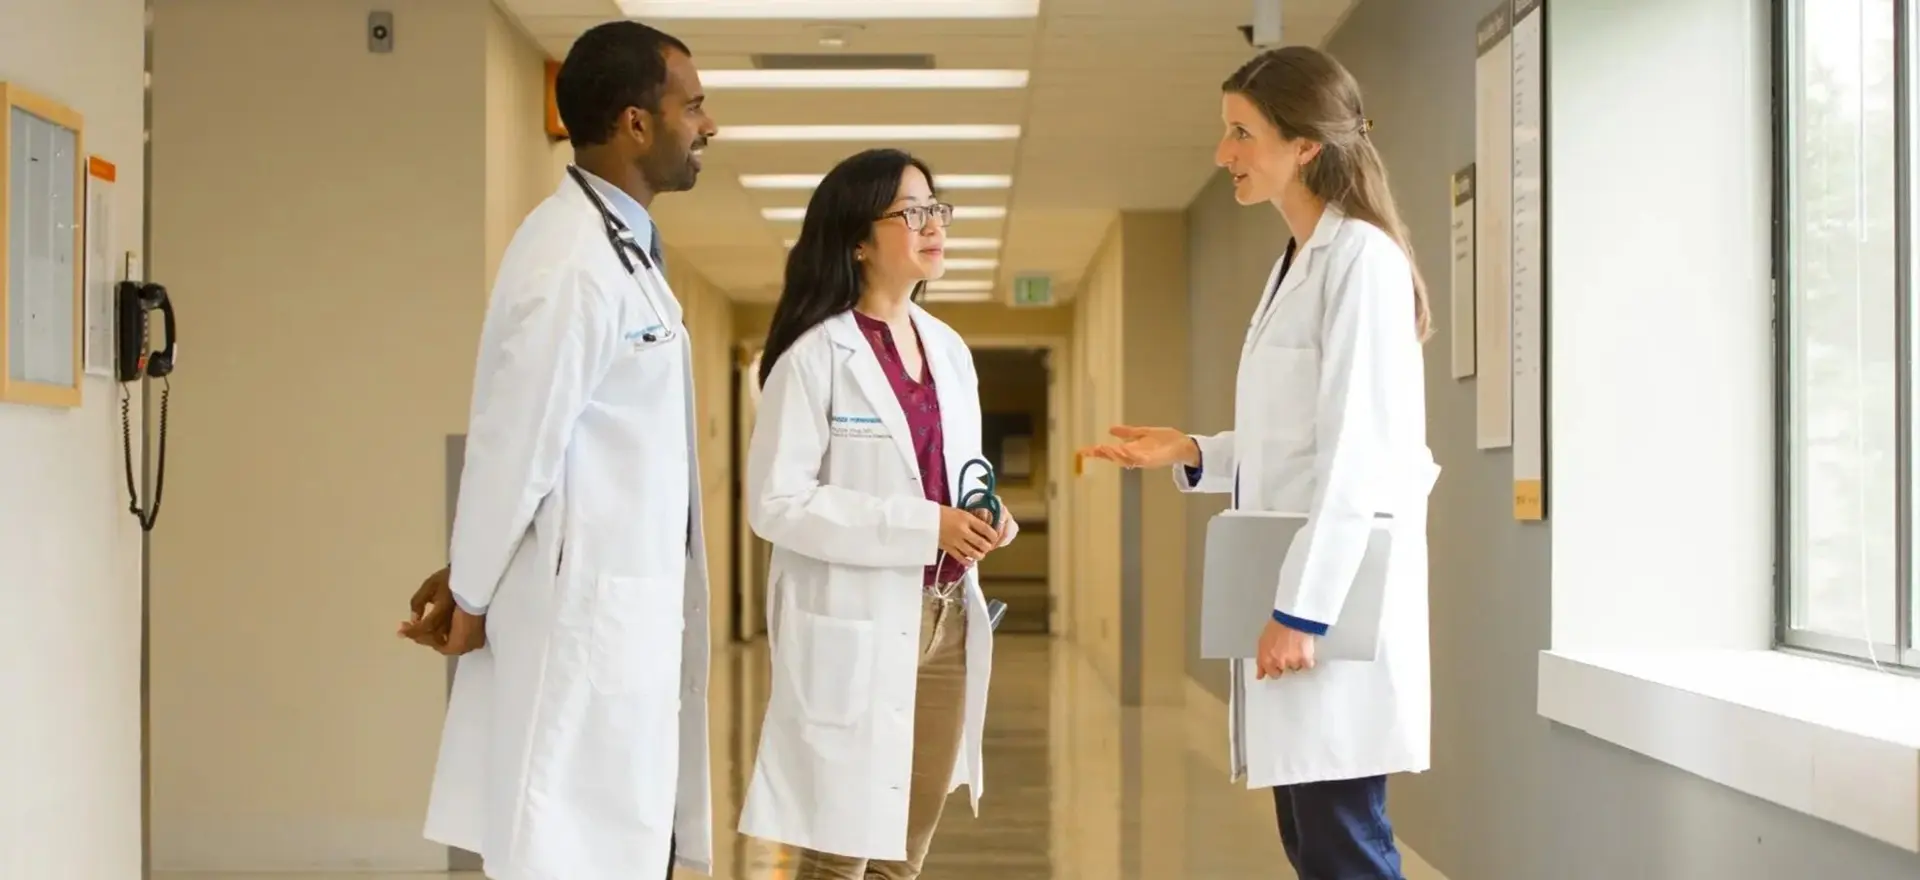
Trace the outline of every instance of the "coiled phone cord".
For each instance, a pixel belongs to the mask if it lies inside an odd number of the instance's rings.
[[[143,510],[135,483],[131,446],[130,396],[127,384],[122,384],[120,405],[123,427],[123,453],[131,513],[138,519],[143,530],[151,533],[157,521],[164,485],[168,406],[170,394],[170,381],[161,377],[158,452],[151,508]]]

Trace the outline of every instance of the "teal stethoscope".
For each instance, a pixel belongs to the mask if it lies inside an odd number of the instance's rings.
[[[1003,518],[1003,505],[996,493],[997,479],[991,463],[982,458],[973,458],[964,463],[960,470],[957,485],[963,487],[955,507],[967,512],[984,511],[989,515],[989,524],[998,532]],[[1006,602],[995,599],[985,600],[991,630],[997,630],[1005,615],[1007,608]],[[968,477],[976,468],[982,472],[979,485],[970,489],[965,488],[968,484]],[[944,561],[945,554],[943,550],[935,566]]]

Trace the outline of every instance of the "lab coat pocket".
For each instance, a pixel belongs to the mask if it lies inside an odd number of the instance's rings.
[[[825,616],[789,608],[782,616],[786,629],[781,635],[782,667],[787,670],[805,724],[826,727],[853,726],[865,713],[870,701],[873,673],[873,622]]]
[[[597,579],[592,610],[588,671],[588,676],[595,690],[606,695],[631,695],[677,688],[681,638],[684,630],[682,584],[676,579],[661,577],[626,577],[604,576]]]

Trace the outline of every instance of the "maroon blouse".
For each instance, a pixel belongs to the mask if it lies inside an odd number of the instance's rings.
[[[858,325],[868,339],[906,417],[926,498],[940,505],[951,505],[951,500],[944,458],[944,440],[939,401],[924,346],[920,344],[923,378],[917,380],[908,375],[887,323],[855,311],[854,315]],[[950,556],[943,559],[937,573],[933,565],[926,566],[923,583],[928,586],[958,581],[968,567],[963,560]]]

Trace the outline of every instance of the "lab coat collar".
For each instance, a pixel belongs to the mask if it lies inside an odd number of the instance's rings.
[[[896,447],[912,471],[918,473],[918,460],[904,410],[876,355],[859,326],[851,309],[827,319],[826,328],[829,339],[838,346],[850,350],[847,366],[863,394],[876,410],[872,415],[881,419]],[[922,342],[929,361],[937,356],[936,347]],[[910,312],[916,320],[916,328],[922,327],[917,307]],[[941,391],[943,384],[935,374],[936,390]],[[848,415],[835,410],[829,416]],[[837,407],[840,403],[832,401],[829,407]]]
[[[1318,249],[1334,241],[1348,216],[1347,212],[1337,203],[1328,203],[1308,240],[1303,247],[1299,248],[1300,252]],[[1301,255],[1296,253],[1296,263]]]
[[[648,210],[625,191],[581,167],[581,174],[615,213],[621,218],[633,233],[635,242],[650,254],[654,252],[657,230]]]
[[[1297,248],[1292,261],[1283,278],[1276,278],[1286,262],[1284,251],[1276,261],[1263,292],[1262,299],[1243,347],[1250,347],[1263,331],[1279,304],[1303,283],[1319,250],[1336,239],[1348,216],[1346,211],[1338,204],[1328,203],[1307,242]]]

